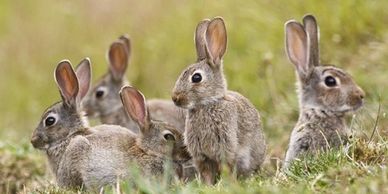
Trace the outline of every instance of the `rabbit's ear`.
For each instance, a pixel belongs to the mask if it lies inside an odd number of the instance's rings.
[[[146,103],[145,98],[142,93],[135,88],[130,86],[125,86],[121,89],[120,94],[120,96],[125,109],[127,113],[132,119],[134,121],[138,124],[140,129],[142,133],[144,133],[149,129],[150,121],[150,120],[147,107],[146,108]]]
[[[131,42],[128,34],[125,34],[121,36],[120,35],[119,40],[121,40],[125,45],[127,50],[128,58],[128,60],[131,54]]]
[[[76,106],[76,103],[77,95],[79,91],[79,86],[77,78],[75,73],[69,61],[67,60],[63,60],[58,64],[54,74],[56,82],[58,86],[64,103],[69,107]]]
[[[207,55],[210,65],[214,66],[215,67],[219,67],[221,64],[222,58],[225,53],[227,45],[227,34],[225,25],[224,21],[221,17],[217,17],[210,21],[208,25],[206,32],[206,50]]]
[[[126,46],[122,41],[116,41],[111,44],[108,54],[109,61],[110,67],[110,72],[115,80],[118,81],[122,80],[122,79],[125,74],[128,63],[128,54]]]
[[[208,19],[206,19],[202,21],[197,25],[195,35],[195,42],[197,54],[197,60],[198,62],[204,59],[206,59],[207,55],[206,54],[206,46],[205,33],[210,22],[210,20]]]
[[[303,17],[303,22],[306,33],[307,32],[310,42],[310,64],[317,66],[319,65],[319,31],[317,23],[315,17],[312,15],[307,15]]]
[[[87,93],[90,87],[91,73],[91,63],[89,58],[85,58],[80,62],[76,68],[76,75],[78,79],[79,83],[79,90],[78,99],[80,100],[84,99],[83,98]]]
[[[303,27],[300,23],[294,21],[290,21],[285,24],[286,42],[286,49],[289,60],[295,65],[298,73],[301,78],[305,78],[311,69],[309,63],[309,41],[308,36],[305,31]]]

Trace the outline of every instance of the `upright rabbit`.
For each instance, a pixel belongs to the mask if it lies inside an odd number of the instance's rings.
[[[285,24],[286,45],[286,49],[289,60],[295,65],[298,78],[297,82],[300,110],[299,118],[297,123],[291,134],[289,146],[286,156],[285,163],[286,168],[293,159],[304,153],[315,153],[320,150],[326,150],[329,148],[338,148],[347,140],[348,134],[348,130],[346,126],[344,117],[346,113],[357,110],[363,105],[364,91],[355,83],[350,75],[341,69],[331,65],[323,65],[319,63],[318,27],[314,16],[310,15],[306,15],[303,19],[303,25],[293,20],[289,21]]]
[[[80,102],[87,92],[90,84],[90,80],[91,72],[89,59],[84,59],[74,72],[69,61],[64,60],[59,63],[55,71],[55,79],[62,97],[62,101],[55,103],[45,111],[38,126],[33,133],[31,140],[33,146],[46,152],[51,169],[59,186],[72,188],[85,186],[88,189],[97,189],[108,184],[113,184],[119,179],[123,179],[130,176],[129,167],[133,163],[137,164],[144,173],[148,175],[160,175],[163,171],[163,164],[167,159],[172,157],[175,169],[181,169],[179,160],[188,160],[190,158],[183,145],[183,139],[180,134],[173,128],[165,124],[161,124],[150,121],[142,106],[138,109],[131,111],[139,115],[146,115],[136,121],[143,123],[141,129],[141,135],[137,135],[129,130],[117,125],[101,125],[92,128],[88,126],[87,120],[80,109]],[[171,144],[172,154],[168,151]],[[145,124],[143,119],[147,119]],[[152,138],[152,144],[149,142]]]
[[[131,118],[127,117],[119,97],[119,91],[124,85],[128,85],[128,81],[125,76],[125,74],[130,56],[131,50],[131,45],[130,40],[125,34],[116,41],[112,43],[107,54],[109,63],[109,70],[94,86],[84,100],[83,106],[89,117],[99,117],[102,123],[107,124],[117,124],[132,130],[136,133],[139,131],[136,123]],[[149,100],[148,104],[150,115],[153,119],[161,120],[169,123],[183,132],[185,119],[184,116],[183,111],[176,107],[171,100],[166,100],[156,99],[154,100]]]
[[[251,102],[239,93],[227,90],[227,86],[223,71],[222,60],[224,54],[226,50],[227,40],[226,30],[224,22],[222,18],[217,17],[211,20],[205,20],[199,23],[196,29],[195,37],[195,41],[197,52],[197,62],[185,69],[178,79],[173,90],[172,99],[177,106],[187,109],[187,114],[185,132],[185,142],[202,180],[208,184],[214,184],[221,171],[221,165],[223,161],[229,166],[231,170],[236,170],[238,176],[246,176],[258,170],[263,162],[265,158],[266,145],[261,126],[261,122],[258,112]]]

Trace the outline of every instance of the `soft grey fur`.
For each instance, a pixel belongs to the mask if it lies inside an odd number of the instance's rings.
[[[133,164],[139,166],[141,170],[145,175],[152,176],[162,175],[165,161],[172,158],[173,162],[173,166],[179,176],[181,173],[181,162],[191,158],[184,148],[182,135],[175,129],[169,125],[159,122],[150,121],[147,126],[140,127],[140,134],[138,135],[123,127],[116,125],[101,125],[92,128],[88,126],[87,121],[79,107],[79,102],[86,93],[89,88],[90,78],[90,61],[86,58],[77,68],[76,74],[72,68],[70,62],[65,60],[59,63],[55,73],[56,81],[62,97],[62,101],[54,104],[45,111],[39,124],[33,133],[31,140],[33,146],[46,152],[51,169],[59,186],[72,188],[83,187],[92,190],[97,190],[101,187],[108,184],[114,184],[120,179],[130,178],[129,166]],[[46,126],[46,122],[50,116],[57,119],[53,124]],[[172,140],[165,140],[165,134],[170,134],[175,138]]]
[[[303,153],[314,153],[331,148],[338,148],[348,141],[349,130],[346,126],[344,116],[349,112],[356,110],[363,105],[364,92],[353,80],[349,74],[338,68],[331,65],[323,65],[319,63],[318,27],[314,16],[310,15],[306,15],[303,19],[303,25],[293,20],[289,21],[285,24],[286,40],[286,48],[288,57],[295,66],[298,78],[297,83],[300,109],[300,113],[298,121],[292,132],[288,149],[285,160],[285,167],[287,168],[293,160]],[[337,84],[331,87],[324,83],[328,76],[335,78]]]
[[[175,85],[172,96],[173,100],[177,106],[187,109],[187,114],[185,132],[185,142],[189,151],[193,158],[196,168],[199,173],[202,180],[208,184],[214,184],[221,171],[221,163],[224,162],[229,166],[230,170],[236,170],[238,176],[246,176],[258,170],[265,159],[266,145],[261,126],[259,113],[250,101],[239,93],[227,90],[227,86],[222,67],[222,58],[226,50],[226,45],[227,39],[225,25],[222,18],[217,17],[212,20],[204,20],[199,23],[196,29],[195,36],[195,40],[197,52],[197,63],[191,65],[182,72]],[[194,73],[200,73],[203,79],[200,83],[193,83],[191,80]]]
[[[112,43],[107,55],[109,64],[109,71],[103,76],[99,80],[93,87],[89,93],[85,98],[83,102],[83,107],[89,117],[99,117],[101,122],[105,124],[114,124],[122,126],[132,130],[133,132],[138,133],[139,130],[136,123],[131,118],[127,117],[120,100],[119,92],[122,87],[129,84],[125,74],[131,54],[131,47],[130,40],[127,35],[123,35],[119,39]],[[184,128],[185,118],[184,111],[175,106],[171,100],[151,99],[148,103],[151,118],[169,123],[176,127],[179,130],[183,132]],[[98,99],[96,96],[96,92],[103,91],[104,95]],[[117,58],[116,52],[124,55],[120,58]],[[120,50],[125,50],[125,52],[120,52]],[[117,64],[116,66],[112,64]]]

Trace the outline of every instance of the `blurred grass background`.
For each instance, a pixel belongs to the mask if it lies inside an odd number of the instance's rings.
[[[284,50],[284,23],[291,18],[300,21],[305,13],[314,13],[320,26],[321,47],[321,59],[323,63],[335,64],[352,74],[356,81],[367,93],[366,106],[354,116],[352,127],[365,137],[370,135],[374,125],[379,103],[382,107],[380,122],[377,126],[380,133],[386,133],[388,122],[385,115],[388,107],[387,91],[388,59],[388,1],[379,0],[305,1],[301,0],[289,1],[256,0],[236,1],[231,0],[221,1],[156,0],[150,1],[118,0],[86,0],[82,1],[66,0],[1,0],[0,8],[0,140],[14,144],[28,141],[44,110],[51,104],[60,99],[59,94],[53,79],[53,71],[58,62],[63,59],[70,59],[74,66],[86,56],[92,59],[94,81],[107,70],[105,54],[109,44],[124,32],[130,35],[132,42],[132,55],[127,75],[132,84],[140,89],[149,98],[170,98],[170,92],[181,71],[196,58],[193,38],[195,26],[201,19],[221,16],[225,19],[228,33],[228,48],[224,61],[224,67],[230,89],[238,91],[248,97],[261,112],[269,145],[269,157],[282,158],[287,147],[289,135],[298,118],[298,108],[293,65],[287,60]]]

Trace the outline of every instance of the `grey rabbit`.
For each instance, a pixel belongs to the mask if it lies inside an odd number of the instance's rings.
[[[89,59],[84,59],[74,71],[69,61],[64,60],[59,63],[54,74],[62,99],[48,108],[44,112],[38,125],[32,135],[31,142],[34,147],[44,151],[47,155],[50,167],[60,187],[75,188],[84,187],[89,190],[96,190],[108,184],[115,184],[117,180],[130,178],[129,166],[133,164],[138,165],[143,173],[150,176],[157,176],[163,173],[163,165],[168,158],[172,158],[177,177],[181,172],[181,161],[190,159],[183,143],[183,137],[176,129],[164,123],[155,122],[150,120],[147,113],[141,98],[136,98],[133,103],[139,104],[137,110],[127,109],[136,115],[132,115],[141,126],[140,134],[136,134],[125,128],[117,125],[101,125],[93,127],[89,127],[87,119],[81,110],[80,102],[87,92],[90,85],[91,70]],[[142,115],[139,119],[137,115]]]
[[[195,166],[202,180],[207,184],[214,184],[220,174],[222,162],[226,163],[230,170],[235,171],[239,177],[245,177],[259,170],[265,158],[266,148],[266,144],[261,125],[260,117],[258,112],[254,106],[247,98],[236,92],[227,90],[227,85],[223,71],[223,65],[222,60],[226,50],[227,40],[226,27],[222,18],[218,17],[211,20],[206,19],[200,22],[197,26],[195,33],[195,41],[197,53],[197,59],[196,63],[189,65],[182,73],[178,79],[173,90],[172,99],[177,106],[187,109],[187,112],[184,136],[188,151],[192,155]]]
[[[139,131],[136,123],[131,118],[127,117],[119,97],[119,92],[122,87],[129,84],[125,74],[131,54],[131,42],[127,35],[123,35],[111,44],[107,54],[109,66],[109,71],[103,76],[98,81],[84,99],[82,104],[89,117],[99,117],[101,122],[104,124],[117,124],[132,130],[136,133]],[[150,115],[153,119],[164,121],[169,123],[183,132],[185,119],[184,111],[175,106],[171,100],[151,99],[148,104]]]
[[[297,90],[299,101],[300,112],[298,122],[293,130],[290,138],[289,147],[286,155],[284,167],[287,168],[294,159],[304,153],[314,153],[331,148],[338,148],[346,142],[348,138],[349,132],[346,125],[344,116],[348,113],[356,110],[362,106],[365,94],[363,90],[359,87],[348,73],[341,69],[332,65],[326,65],[320,64],[319,60],[318,27],[314,15],[305,15],[302,24],[293,20],[286,22],[285,27],[285,35],[287,56],[294,65],[297,73]]]

